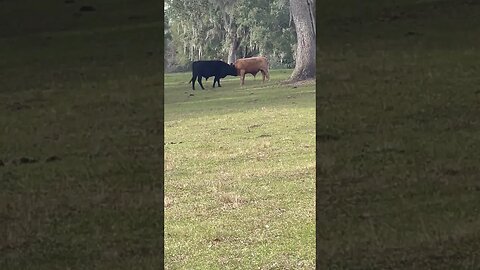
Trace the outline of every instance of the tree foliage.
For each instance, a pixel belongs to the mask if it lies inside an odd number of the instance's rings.
[[[171,41],[168,45],[174,48],[174,56],[171,54],[167,57],[175,57],[166,61],[175,63],[173,70],[179,70],[186,69],[191,61],[202,59],[219,59],[232,62],[235,58],[262,55],[269,57],[271,66],[294,67],[294,55],[296,39],[295,28],[290,22],[289,4],[288,0],[166,0],[165,16],[171,36]]]

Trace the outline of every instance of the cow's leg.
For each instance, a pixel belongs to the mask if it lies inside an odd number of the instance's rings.
[[[202,76],[198,76],[198,82],[200,85],[202,89],[203,91],[204,89],[201,79],[202,81]]]
[[[240,74],[241,78],[241,84],[243,87],[244,83],[245,75],[245,70],[241,70]]]
[[[266,72],[263,70],[261,70],[262,76],[263,77],[262,82],[264,83],[265,82]]]
[[[215,87],[215,86],[216,81],[219,86],[219,78],[216,76],[214,77],[213,88]]]

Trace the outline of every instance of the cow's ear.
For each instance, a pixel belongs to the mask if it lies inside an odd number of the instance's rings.
[[[234,63],[230,63],[231,66],[234,66]]]

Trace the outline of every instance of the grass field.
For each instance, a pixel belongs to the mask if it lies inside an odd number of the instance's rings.
[[[161,186],[162,133],[161,116],[163,105],[160,97],[163,82],[160,33],[162,25],[159,15],[151,12],[158,6],[158,1],[142,1],[141,5],[133,1],[106,0],[94,5],[95,11],[82,13],[78,11],[83,4],[80,0],[70,4],[57,1],[0,1],[0,8],[0,159],[0,269],[157,269],[161,262]]]
[[[213,78],[204,84],[206,90],[192,90],[189,81],[191,74],[166,74],[165,81],[165,269],[314,269],[315,259],[315,178],[315,87],[313,83],[296,86],[279,85],[279,82],[288,78],[293,70],[272,70],[270,82],[263,84],[260,77],[247,76],[245,87],[240,87],[238,77],[228,77],[222,81],[222,87],[212,89]]]
[[[319,257],[321,269],[480,269],[480,117],[480,46],[480,4],[475,1],[369,1],[368,5],[358,1],[342,0],[318,5],[319,24],[317,110],[318,169]]]

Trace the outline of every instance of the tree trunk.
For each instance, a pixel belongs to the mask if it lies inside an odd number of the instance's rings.
[[[290,0],[290,8],[297,35],[297,43],[295,68],[290,78],[293,81],[305,80],[315,77],[315,67],[316,63],[315,58],[316,51],[315,40],[316,35],[315,32],[315,19],[314,15],[315,6],[315,2],[310,0]]]
[[[231,37],[230,39],[231,43],[229,51],[228,60],[228,64],[233,63],[236,61],[237,51],[239,47],[240,44],[240,40],[237,35],[236,32],[235,27],[234,30],[231,31]]]

